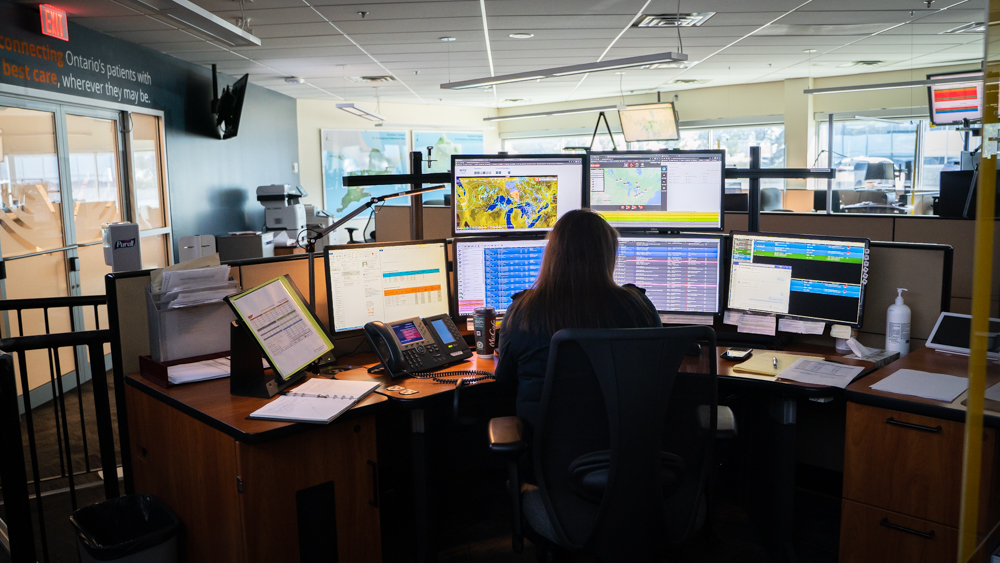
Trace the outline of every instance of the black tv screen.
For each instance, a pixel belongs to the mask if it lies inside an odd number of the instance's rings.
[[[234,83],[231,89],[227,87],[223,92],[220,98],[218,108],[217,123],[222,139],[227,139],[235,137],[238,133],[241,116],[249,75],[246,74]]]

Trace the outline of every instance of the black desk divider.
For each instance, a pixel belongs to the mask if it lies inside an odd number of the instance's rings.
[[[260,345],[240,319],[231,323],[230,374],[230,395],[263,398],[270,398],[305,379],[306,370],[301,370],[284,381],[274,368],[264,368],[262,361],[265,357]]]

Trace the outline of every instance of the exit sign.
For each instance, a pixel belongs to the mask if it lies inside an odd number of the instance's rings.
[[[42,4],[40,9],[42,32],[45,35],[68,41],[68,29],[67,16],[66,12],[48,5]]]

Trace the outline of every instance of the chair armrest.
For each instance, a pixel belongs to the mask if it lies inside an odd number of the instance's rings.
[[[522,439],[523,425],[520,419],[515,416],[493,418],[490,420],[488,429],[489,435],[489,446],[491,451],[503,454],[519,455],[526,449],[527,445]]]
[[[716,439],[734,439],[737,435],[737,426],[734,414],[728,406],[717,405]],[[696,412],[701,428],[706,429],[709,427],[710,407],[707,405],[700,405]]]

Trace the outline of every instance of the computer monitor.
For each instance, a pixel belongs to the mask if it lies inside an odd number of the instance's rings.
[[[455,311],[458,317],[470,317],[476,308],[486,306],[493,307],[499,315],[505,314],[513,295],[531,287],[539,273],[547,239],[517,237],[500,239],[472,238],[455,239],[456,303]]]
[[[631,283],[645,290],[646,295],[660,313],[705,314],[712,315],[721,313],[721,259],[722,237],[687,235],[672,235],[655,237],[637,237],[623,236],[619,238],[618,253],[614,274],[615,283],[621,284]]]
[[[732,309],[823,321],[857,327],[861,326],[864,304],[864,286],[866,281],[869,240],[862,238],[826,237],[803,235],[733,232],[732,237],[732,255],[729,285],[728,307]]]
[[[960,72],[928,75],[927,80],[947,78],[969,78],[969,82],[952,82],[928,86],[929,109],[931,122],[935,125],[961,124],[965,118],[975,122],[982,118],[983,110],[983,72]]]
[[[372,320],[387,322],[413,317],[426,317],[449,313],[449,295],[446,240],[331,246],[325,247],[325,263],[331,332],[341,333],[359,329]]]
[[[651,104],[635,105],[618,110],[623,136],[627,142],[656,141],[670,141],[679,139],[678,119],[676,108],[672,102]]]
[[[582,207],[588,169],[586,155],[452,155],[452,200],[455,235],[489,234],[542,231],[551,230],[557,220],[567,212]]]
[[[691,230],[722,231],[724,218],[725,150],[686,151],[678,150],[656,151],[596,152],[590,153],[590,180],[589,207],[600,213],[611,225],[623,230]]]

